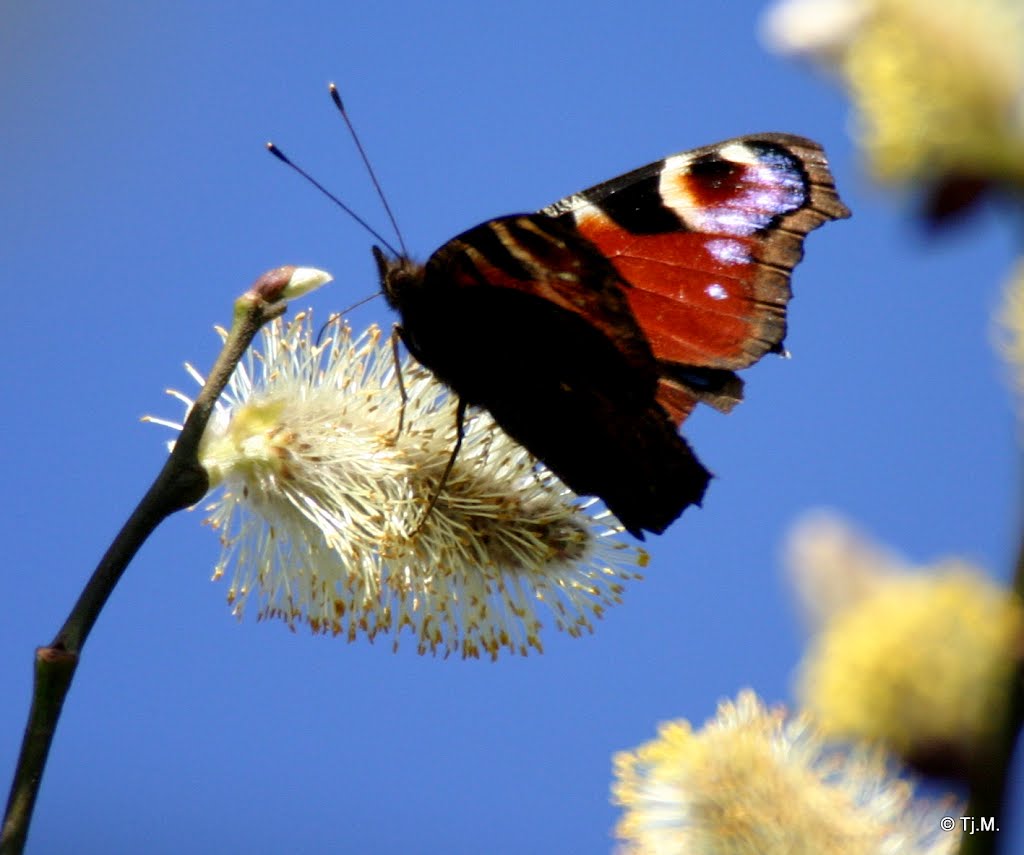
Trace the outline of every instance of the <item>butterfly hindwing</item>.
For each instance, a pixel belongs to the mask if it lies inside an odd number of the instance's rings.
[[[625,301],[622,282],[615,268],[585,239],[551,218],[537,214],[500,218],[483,224],[446,243],[422,267],[422,280],[401,290],[402,336],[411,353],[468,402],[488,410],[503,429],[581,495],[598,495],[630,532],[663,531],[684,506],[701,501],[709,476],[655,398],[659,368]]]
[[[779,133],[739,138],[666,158],[551,205],[536,214],[501,217],[466,231],[437,250],[424,266],[375,251],[386,297],[401,315],[401,334],[411,352],[466,402],[488,409],[498,424],[579,494],[599,496],[631,533],[662,532],[689,504],[700,503],[710,476],[676,429],[700,401],[725,412],[742,398],[742,382],[734,372],[770,352],[782,351],[791,270],[801,258],[804,235],[825,221],[849,215],[836,193],[821,147],[809,140]]]

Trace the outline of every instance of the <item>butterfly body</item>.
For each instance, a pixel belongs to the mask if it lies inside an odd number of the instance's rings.
[[[630,532],[662,532],[688,505],[701,503],[710,476],[677,429],[699,400],[726,412],[742,397],[742,383],[734,372],[782,346],[790,269],[800,258],[804,233],[825,221],[849,214],[836,195],[820,148],[810,141],[784,134],[742,138],[671,157],[557,202],[538,213],[501,217],[481,224],[444,244],[423,265],[374,249],[386,298],[401,316],[400,333],[409,351],[466,402],[486,409],[505,430],[579,494],[599,496]]]

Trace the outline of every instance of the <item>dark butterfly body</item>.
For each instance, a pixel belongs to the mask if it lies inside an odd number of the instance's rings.
[[[821,148],[810,140],[779,133],[740,138],[669,157],[553,204],[538,213],[495,218],[461,234],[438,249],[424,265],[374,249],[386,298],[401,315],[400,335],[411,353],[465,402],[488,410],[502,428],[579,494],[598,496],[632,534],[661,533],[689,504],[700,504],[710,476],[677,430],[699,400],[725,412],[742,398],[742,382],[734,372],[770,352],[782,352],[790,271],[801,258],[804,235],[824,222],[850,215],[839,200]]]

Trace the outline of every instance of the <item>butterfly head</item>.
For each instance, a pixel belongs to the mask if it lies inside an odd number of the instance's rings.
[[[372,250],[377,266],[382,290],[387,301],[394,308],[399,309],[403,306],[420,291],[424,280],[424,266],[403,255],[389,256],[379,247],[375,245]]]

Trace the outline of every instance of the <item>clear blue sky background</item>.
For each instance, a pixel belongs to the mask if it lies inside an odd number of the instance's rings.
[[[262,149],[270,137],[376,223],[384,223],[366,176],[325,93],[330,79],[341,86],[411,246],[422,257],[463,229],[495,215],[527,210],[675,151],[754,131],[791,131],[822,141],[854,218],[813,234],[795,279],[788,361],[770,357],[747,373],[748,400],[730,416],[700,412],[685,427],[701,458],[718,474],[705,503],[651,543],[651,570],[587,638],[545,632],[546,654],[491,663],[419,658],[414,651],[293,634],[277,623],[235,622],[210,574],[219,546],[196,512],[173,518],[150,540],[115,593],[86,648],[46,772],[29,852],[293,852],[607,852],[616,812],[608,802],[611,753],[652,737],[658,721],[682,715],[700,724],[722,698],[750,685],[770,701],[787,701],[804,639],[780,570],[780,547],[791,522],[808,507],[833,506],[917,561],[962,553],[1006,578],[1016,542],[1016,428],[1005,372],[990,346],[991,316],[1012,257],[1011,230],[990,211],[941,243],[927,241],[907,217],[909,206],[867,182],[847,134],[848,105],[826,81],[761,49],[755,32],[762,3],[120,3],[5,4],[0,39],[0,110],[3,120],[0,262],[5,284],[5,566],[0,624],[0,762],[4,791],[25,723],[33,647],[50,640],[107,543],[162,462],[167,431],[138,423],[142,414],[179,415],[165,387],[192,388],[180,364],[209,365],[217,349],[211,325],[228,321],[232,299],[266,268],[290,262],[332,270],[338,281],[308,301],[326,315],[377,288],[367,235]],[[379,299],[352,316],[355,327],[392,319]]]

